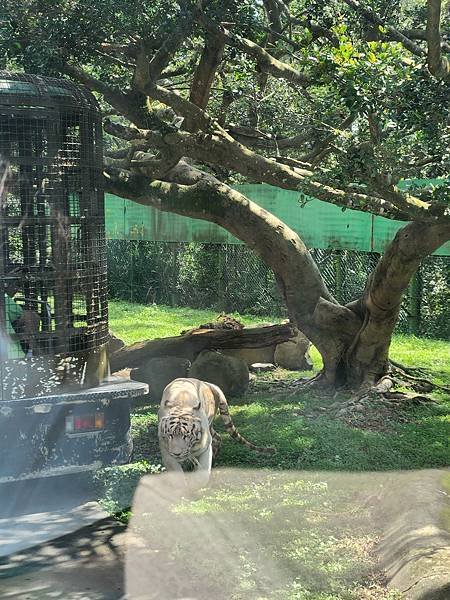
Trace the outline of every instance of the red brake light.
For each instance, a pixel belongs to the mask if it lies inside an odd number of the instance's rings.
[[[70,415],[66,416],[65,425],[65,431],[68,433],[78,433],[99,430],[104,428],[105,421],[103,412],[98,411],[91,413],[87,413],[79,415]]]

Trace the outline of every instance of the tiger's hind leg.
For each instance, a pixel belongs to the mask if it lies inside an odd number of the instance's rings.
[[[214,466],[215,463],[222,443],[221,436],[214,430],[212,426],[211,425],[210,430],[212,441],[211,440],[212,452],[212,465]]]

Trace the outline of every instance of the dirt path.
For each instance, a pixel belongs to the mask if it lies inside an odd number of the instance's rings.
[[[0,563],[0,587],[2,600],[119,600],[127,594],[127,599],[229,598],[230,586],[235,590],[235,598],[290,598],[284,592],[293,582],[314,594],[316,590],[332,592],[338,600],[344,578],[381,577],[381,569],[385,569],[389,584],[404,592],[401,598],[417,600],[448,599],[450,536],[445,528],[448,523],[448,491],[444,480],[450,472],[436,470],[394,473],[325,473],[216,470],[209,493],[193,503],[185,502],[176,511],[168,510],[167,488],[159,486],[160,477],[144,477],[136,496],[135,517],[128,529],[108,519],[82,529],[74,534],[14,554]],[[369,598],[385,599],[389,594],[381,584],[376,595]],[[355,587],[355,599],[365,598],[362,587]],[[371,561],[377,556],[381,562],[374,571]],[[381,541],[372,549],[372,537]],[[182,579],[183,572],[190,572],[189,579]],[[183,553],[187,542],[188,554]]]

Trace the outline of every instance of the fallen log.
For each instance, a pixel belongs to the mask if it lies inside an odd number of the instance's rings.
[[[199,329],[184,335],[143,341],[125,347],[112,354],[110,358],[111,371],[115,372],[126,368],[137,368],[150,358],[165,356],[174,356],[186,358],[193,361],[200,352],[207,349],[221,349],[256,348],[278,344],[290,340],[294,335],[291,324],[283,324],[264,327],[252,328],[245,328],[241,330]]]

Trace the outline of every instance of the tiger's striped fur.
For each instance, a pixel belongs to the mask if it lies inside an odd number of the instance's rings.
[[[167,470],[181,471],[189,465],[193,466],[195,470],[205,470],[209,478],[212,460],[216,457],[220,447],[220,437],[213,427],[213,419],[218,411],[229,435],[238,442],[255,451],[266,453],[273,453],[277,451],[273,448],[257,446],[244,438],[237,430],[230,416],[227,401],[222,391],[218,386],[192,378],[179,378],[171,382],[164,390],[158,414],[158,435],[163,463]]]

